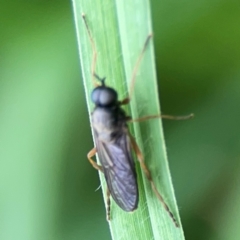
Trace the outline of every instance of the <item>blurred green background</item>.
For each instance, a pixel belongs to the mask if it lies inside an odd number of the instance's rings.
[[[35,1],[2,2],[0,10],[0,69],[0,240],[87,239],[110,239],[101,191],[95,191],[99,186],[99,180],[96,172],[87,161],[86,154],[93,146],[81,77],[71,1]],[[152,6],[157,68],[160,89],[162,113],[179,115],[195,112],[195,119],[183,122],[164,121],[164,128],[171,171],[184,228],[187,239],[236,240],[240,238],[239,218],[240,214],[240,112],[238,108],[240,104],[240,3],[234,0],[190,1],[180,1],[152,0]]]

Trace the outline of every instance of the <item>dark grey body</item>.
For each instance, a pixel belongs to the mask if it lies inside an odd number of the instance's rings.
[[[108,188],[112,197],[121,208],[126,211],[132,211],[137,208],[138,202],[138,193],[137,178],[134,161],[131,152],[131,143],[126,122],[128,118],[126,117],[125,112],[121,109],[119,105],[115,105],[114,107],[110,108],[101,107],[97,106],[92,113],[92,126],[94,130],[94,135],[98,157],[102,166]]]

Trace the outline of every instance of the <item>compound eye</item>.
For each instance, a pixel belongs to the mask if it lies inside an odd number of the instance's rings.
[[[102,86],[94,89],[91,95],[92,100],[96,105],[101,106],[111,106],[115,104],[116,104],[118,96],[117,97],[117,93],[114,89],[110,88],[104,86],[103,88]]]

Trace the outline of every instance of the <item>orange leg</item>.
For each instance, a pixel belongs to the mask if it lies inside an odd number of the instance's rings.
[[[179,225],[173,214],[168,206],[161,195],[158,191],[152,179],[151,173],[147,167],[144,162],[143,156],[135,140],[131,135],[129,132],[129,134],[131,141],[132,147],[137,156],[139,163],[151,185],[152,188],[157,197],[162,204],[165,209],[168,213],[173,221],[176,227],[179,227]]]
[[[91,164],[95,169],[100,171],[103,172],[102,166],[98,165],[92,158],[97,152],[96,148],[94,147],[88,154],[87,156],[89,161],[90,161]],[[106,196],[107,194],[107,204],[106,217],[107,221],[110,221],[110,192],[107,187]]]
[[[131,119],[127,121],[130,122],[139,122],[148,120],[153,119],[159,118],[173,120],[185,120],[190,119],[194,117],[194,114],[190,114],[185,116],[178,116],[164,115],[158,114],[160,115],[152,115],[143,117],[136,119]]]
[[[91,158],[96,155],[97,151],[95,147],[87,154],[87,157],[92,166],[97,170],[101,171],[102,172],[103,172],[102,168],[103,167],[99,165]]]
[[[110,221],[111,217],[110,219],[110,203],[111,205],[110,198],[110,192],[108,188],[107,189],[106,193],[107,197],[107,214],[106,212],[107,217],[107,221]]]
[[[136,62],[133,70],[131,79],[129,95],[129,99],[131,99],[133,93],[136,77],[139,67],[143,57],[145,51],[151,38],[152,38],[152,34],[149,34],[146,39],[144,45],[140,54]]]
[[[92,36],[87,22],[86,17],[84,13],[82,13],[82,17],[84,21],[87,31],[89,39],[91,44],[92,52],[92,59],[91,70],[91,74],[93,85],[96,87],[100,85],[94,80],[94,76],[96,67],[97,57],[97,53],[94,41]]]
[[[130,88],[129,92],[129,96],[124,99],[118,103],[121,105],[125,105],[129,103],[131,99],[133,93],[136,77],[136,75],[137,73],[141,62],[145,51],[151,38],[152,38],[152,34],[149,34],[146,39],[144,45],[140,54],[136,62],[132,73],[130,85],[129,90]]]
[[[121,105],[126,105],[130,102],[130,98],[128,97],[125,98],[118,103]]]

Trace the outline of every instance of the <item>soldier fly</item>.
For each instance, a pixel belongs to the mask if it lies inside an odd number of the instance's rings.
[[[193,114],[187,116],[175,117],[167,115],[156,115],[144,117],[137,119],[131,119],[121,107],[121,106],[130,102],[137,71],[144,53],[153,34],[149,34],[146,40],[142,50],[139,56],[133,71],[129,96],[120,102],[118,99],[118,95],[115,89],[114,89],[105,85],[105,78],[100,78],[95,72],[97,53],[95,45],[89,28],[87,22],[85,14],[82,15],[93,52],[91,69],[92,79],[95,84],[95,87],[91,95],[91,100],[96,105],[91,115],[91,123],[93,130],[95,142],[96,145],[87,155],[89,161],[94,168],[100,171],[104,174],[107,185],[107,220],[110,220],[110,195],[121,209],[127,212],[131,212],[138,208],[138,204],[139,196],[137,180],[137,175],[133,158],[131,153],[131,149],[135,152],[141,167],[150,183],[153,190],[159,200],[170,216],[176,226],[179,227],[179,225],[173,214],[157,189],[152,179],[151,174],[144,162],[143,156],[134,138],[129,132],[127,124],[129,122],[143,121],[148,119],[157,118],[173,119],[182,120],[192,118]],[[98,165],[92,158],[97,152],[101,165]],[[100,83],[100,85],[94,82],[94,76]]]

